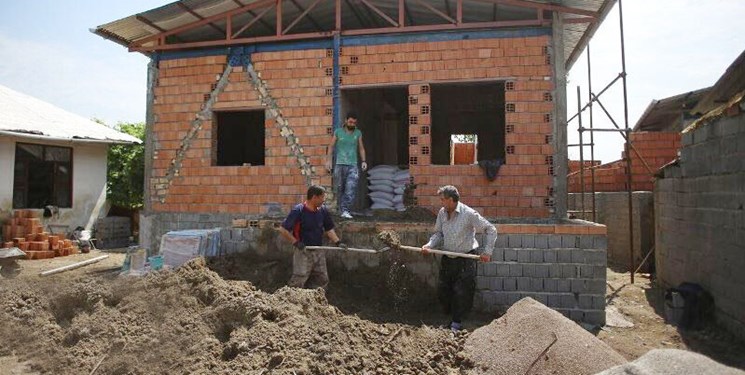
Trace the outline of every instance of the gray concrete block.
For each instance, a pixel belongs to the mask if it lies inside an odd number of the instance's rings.
[[[561,263],[571,263],[572,261],[572,249],[558,249],[557,251],[556,249],[558,256],[558,262]]]
[[[550,264],[549,267],[549,276],[552,278],[561,278],[562,276],[562,265],[560,264]]]
[[[592,279],[587,281],[587,287],[586,285],[587,291],[588,293],[593,294],[605,295],[606,289],[606,280],[604,279]]]
[[[606,305],[604,296],[592,296],[592,309],[599,310],[604,310]]]
[[[532,264],[523,264],[522,266],[522,270],[523,276],[528,277],[535,277],[535,273],[536,265]]]
[[[504,278],[503,281],[503,290],[508,291],[516,291],[517,289],[517,283],[516,278]]]
[[[547,249],[543,251],[544,262],[547,263],[556,263],[558,255],[557,254],[557,250],[553,249]]]
[[[535,263],[543,263],[544,261],[543,254],[543,250],[534,249],[530,249],[530,262]]]
[[[608,247],[608,240],[606,236],[599,235],[601,236],[596,236],[594,237],[594,241],[593,248],[598,249],[607,249]]]
[[[532,298],[546,306],[548,305],[548,295],[544,293],[535,293]]]
[[[557,279],[550,278],[546,278],[544,279],[543,280],[543,285],[544,291],[549,292],[556,292],[557,290]]]
[[[531,278],[525,277],[518,277],[517,280],[517,287],[518,291],[525,292],[527,292],[532,291],[531,282]]]
[[[548,246],[553,249],[557,249],[562,247],[562,239],[561,235],[549,235],[548,242]]]
[[[584,322],[603,327],[606,323],[606,316],[604,310],[596,311],[598,310],[593,310],[589,311],[584,311]]]
[[[538,292],[542,292],[543,290],[543,279],[539,278],[531,278],[531,291]]]
[[[500,248],[504,248],[508,247],[508,243],[507,239],[508,239],[507,235],[498,235],[498,236],[495,242],[495,247]]]
[[[572,249],[571,252],[571,257],[572,261],[570,262],[577,264],[583,264],[587,263],[586,253],[585,250],[581,249]]]
[[[580,322],[584,321],[584,312],[581,310],[571,310],[570,313],[570,319],[576,322]]]
[[[535,248],[544,249],[550,248],[549,247],[549,235],[539,234],[541,235],[534,235]]]
[[[503,278],[499,277],[493,277],[489,278],[489,284],[488,288],[491,290],[496,291],[502,291],[503,289]]]
[[[597,250],[593,249],[591,250],[585,250],[586,260],[585,264],[596,265],[600,265],[605,266],[607,262],[606,257],[607,259],[607,252],[604,250]]]
[[[549,293],[547,302],[548,302],[547,306],[553,308],[557,308],[561,307],[561,295],[557,294],[550,294]]]
[[[529,263],[531,258],[530,257],[530,250],[526,249],[519,249],[517,250],[518,262],[523,263]]]
[[[580,309],[592,309],[593,307],[593,296],[587,295],[580,295],[578,301],[578,305]]]
[[[562,266],[562,270],[561,274],[563,278],[574,278],[578,277],[578,273],[577,266],[569,264],[563,264]]]
[[[504,261],[504,248],[494,248],[492,253],[491,260],[491,261],[495,262],[499,262]]]
[[[571,292],[571,284],[570,280],[566,279],[557,279],[557,291],[560,292]]]
[[[593,266],[594,269],[593,274],[593,278],[602,279],[607,279],[607,267],[605,266]]]
[[[505,249],[504,250],[504,260],[508,262],[515,262],[518,260],[517,255],[517,250],[512,248],[507,248]]]
[[[530,234],[523,234],[522,237],[522,247],[525,248],[535,248],[535,239],[534,235]]]
[[[574,293],[583,293],[587,292],[587,289],[586,280],[580,279],[572,279],[571,282],[571,291]]]
[[[502,277],[509,276],[509,264],[499,263],[497,265],[496,271],[496,275]]]
[[[493,277],[493,276],[497,276],[497,271],[496,273],[497,268],[497,264],[492,262],[491,262],[483,264],[484,265],[478,268],[483,270],[483,275]]]
[[[509,234],[508,236],[507,234],[508,240],[508,247],[513,248],[521,248],[522,246],[522,235],[518,234]]]
[[[546,278],[549,277],[549,273],[550,265],[546,264],[536,264],[535,267],[534,277],[542,278]]]
[[[476,279],[476,287],[478,290],[489,289],[490,279],[489,281],[490,278],[485,277],[481,276],[477,276]]]
[[[571,309],[576,307],[577,303],[577,302],[574,295],[572,294],[561,294],[561,306],[562,308]]]
[[[594,236],[590,235],[584,235],[580,236],[580,248],[585,249],[589,249],[594,248]]]
[[[593,278],[594,276],[594,266],[590,265],[581,265],[580,268],[580,277],[583,278]]]
[[[523,276],[523,265],[521,264],[510,264],[509,267],[509,276],[512,277],[519,277]]]
[[[579,248],[579,239],[580,237],[576,235],[561,235],[562,241],[562,247],[567,248]]]
[[[510,293],[506,293],[505,300],[505,305],[510,306],[519,301],[522,297],[521,293],[517,292],[508,292]]]

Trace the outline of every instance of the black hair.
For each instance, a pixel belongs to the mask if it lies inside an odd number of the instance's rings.
[[[321,186],[317,185],[312,185],[308,188],[307,193],[307,199],[310,199],[316,196],[319,196],[325,194],[325,188]]]

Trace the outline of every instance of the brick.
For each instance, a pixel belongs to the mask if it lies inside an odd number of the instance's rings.
[[[558,258],[558,262],[561,263],[571,263],[572,261],[572,249],[559,249],[557,250]]]
[[[530,252],[530,261],[533,263],[543,263],[544,261],[543,256],[543,252],[544,251],[540,250],[531,249]]]
[[[560,292],[570,292],[571,290],[571,285],[570,280],[562,279],[558,279],[557,282],[557,291]]]
[[[534,248],[535,246],[535,237],[536,236],[528,234],[530,235],[522,235],[522,247],[525,248]]]
[[[606,291],[606,280],[604,279],[592,279],[587,281],[587,292],[593,294],[597,294],[604,295]]]
[[[543,279],[539,278],[532,278],[531,281],[531,291],[538,292],[542,292],[543,290]]]
[[[557,279],[549,278],[547,278],[543,280],[543,287],[546,292],[556,292],[558,286]]]
[[[535,265],[531,264],[523,264],[522,267],[522,271],[523,275],[521,276],[530,277],[534,277],[535,275]]]
[[[571,309],[576,307],[577,302],[573,294],[562,294],[561,297],[561,306],[562,308]]]
[[[516,234],[509,234],[508,236],[507,234],[508,240],[507,239],[508,245],[508,247],[513,248],[521,248],[522,246],[522,235]]]
[[[561,235],[562,247],[567,248],[578,248],[579,243],[579,239],[580,237],[576,235]]]
[[[551,249],[545,249],[547,250],[543,250],[543,255],[545,264],[546,263],[556,263],[557,261],[557,250]]]
[[[571,252],[571,262],[574,263],[582,264],[587,263],[585,250],[579,249],[572,249]]]
[[[580,237],[580,248],[585,249],[590,249],[594,247],[594,236],[584,235]]]
[[[549,276],[552,278],[561,278],[562,276],[562,265],[560,264],[550,264],[549,267]]]
[[[489,284],[488,288],[495,291],[502,291],[503,289],[503,278],[499,277],[491,277],[493,278],[489,278]]]
[[[562,271],[561,273],[563,278],[574,278],[578,277],[578,266],[573,265],[569,264],[565,264],[560,267],[562,267]]]
[[[571,282],[571,291],[574,293],[583,293],[587,292],[587,288],[586,281],[583,279],[572,279]]]
[[[495,261],[499,262],[504,261],[504,249],[502,248],[494,248],[493,253],[492,251],[491,261]]]
[[[526,249],[519,249],[517,250],[518,262],[523,263],[528,263],[531,261],[531,257],[530,250]]]
[[[562,237],[559,235],[550,235],[548,239],[548,244],[549,248],[553,249],[557,249],[562,247]]]
[[[478,268],[484,269],[483,270],[484,274],[486,276],[494,277],[492,276],[497,276],[497,264],[492,262],[488,262],[490,263],[483,264],[483,266]]]
[[[594,276],[594,266],[588,265],[582,265],[578,268],[580,268],[580,274],[579,276],[583,278],[593,278]]]
[[[542,235],[534,235],[534,244],[535,248],[544,249],[548,249],[549,247],[549,235],[544,235],[540,234]]]

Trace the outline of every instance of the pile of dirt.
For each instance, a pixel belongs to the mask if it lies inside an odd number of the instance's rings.
[[[628,374],[641,375],[745,375],[745,371],[740,370],[720,364],[713,360],[703,355],[687,351],[674,349],[653,349],[634,361],[623,365],[617,366],[599,373],[598,375],[624,375]]]
[[[506,314],[489,324],[474,331],[467,339],[465,349],[469,357],[474,361],[475,367],[469,372],[477,374],[593,374],[627,362],[623,357],[593,335],[559,313],[528,297],[519,301],[507,310]]]
[[[250,282],[225,280],[207,268],[203,260],[195,260],[174,271],[154,273],[140,278],[116,278],[112,280],[89,276],[64,285],[56,285],[53,278],[31,281],[23,280],[0,289],[0,356],[17,356],[36,371],[59,374],[89,373],[97,366],[97,373],[123,374],[176,373],[284,373],[307,374],[329,373],[434,374],[464,373],[472,367],[463,350],[465,336],[452,334],[446,329],[390,323],[379,324],[343,313],[328,303],[323,291],[281,288],[270,294],[257,290]]]

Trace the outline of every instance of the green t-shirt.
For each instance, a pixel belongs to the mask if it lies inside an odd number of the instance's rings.
[[[337,128],[334,134],[336,138],[335,148],[336,156],[336,165],[357,165],[357,149],[359,140],[362,135],[360,129],[355,129],[352,133],[348,133],[344,128]]]

